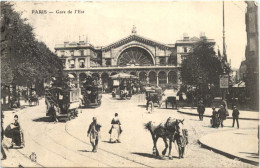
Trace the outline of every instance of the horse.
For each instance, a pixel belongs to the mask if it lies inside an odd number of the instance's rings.
[[[120,90],[120,98],[122,99],[126,99],[128,95],[128,91],[126,90]]]
[[[147,129],[150,131],[153,141],[154,146],[153,147],[153,155],[154,153],[157,157],[159,156],[159,152],[156,145],[159,138],[162,138],[165,144],[165,148],[162,152],[163,157],[166,154],[168,147],[167,139],[169,139],[169,151],[168,155],[169,159],[172,159],[171,152],[172,146],[172,142],[173,142],[177,139],[176,136],[177,135],[181,133],[181,129],[180,122],[182,125],[184,120],[174,119],[173,120],[170,116],[165,123],[161,123],[158,125],[156,125],[151,121],[145,124],[145,129]]]

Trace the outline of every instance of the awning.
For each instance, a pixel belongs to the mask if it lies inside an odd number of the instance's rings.
[[[74,75],[70,74],[68,74],[68,78],[73,79],[75,78]]]
[[[239,83],[233,85],[232,87],[235,88],[245,88],[246,86],[244,81],[240,81]]]

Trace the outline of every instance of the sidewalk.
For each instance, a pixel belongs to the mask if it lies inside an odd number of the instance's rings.
[[[199,143],[204,147],[226,156],[233,159],[237,159],[241,161],[255,165],[259,165],[258,143],[257,132],[256,130],[241,129],[237,129],[239,130],[226,131],[214,133],[209,134],[199,139]]]
[[[239,119],[242,120],[259,120],[259,112],[251,111],[240,111]],[[198,116],[198,113],[196,108],[184,107],[185,108],[181,108],[177,111],[184,114],[192,115],[194,115]],[[204,117],[211,117],[212,115],[212,109],[210,108],[206,108],[205,110]],[[227,119],[232,119],[232,110],[230,109],[228,111],[229,113],[229,117],[228,115]],[[217,108],[216,110],[218,110]]]

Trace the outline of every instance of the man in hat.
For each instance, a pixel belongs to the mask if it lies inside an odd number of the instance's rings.
[[[213,122],[212,126],[213,128],[217,128],[218,126],[218,111],[216,111],[214,105],[212,108],[213,112],[212,110],[212,122]]]
[[[232,127],[234,127],[235,121],[236,119],[237,125],[238,130],[239,128],[239,121],[238,123],[239,113],[240,115],[239,111],[235,105],[233,108],[233,114],[232,112],[233,119],[233,123]]]
[[[219,111],[218,109],[219,117],[219,118],[221,126],[221,127],[225,126],[223,124],[223,122],[226,118],[226,110],[223,105],[221,105]]]
[[[90,142],[92,146],[93,147],[92,152],[97,152],[99,137],[100,137],[99,132],[100,132],[101,124],[100,126],[97,122],[97,118],[95,117],[93,117],[93,120],[89,127],[87,134],[88,138],[90,135]]]
[[[199,113],[199,118],[202,122],[203,120],[203,115],[205,111],[205,107],[202,100],[200,100],[197,108],[197,112]]]

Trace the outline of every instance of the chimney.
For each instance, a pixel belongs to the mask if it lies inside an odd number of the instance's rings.
[[[188,41],[189,39],[189,37],[187,33],[184,33],[183,35],[183,39],[184,41]]]
[[[205,32],[201,32],[200,35],[200,39],[206,39]]]

